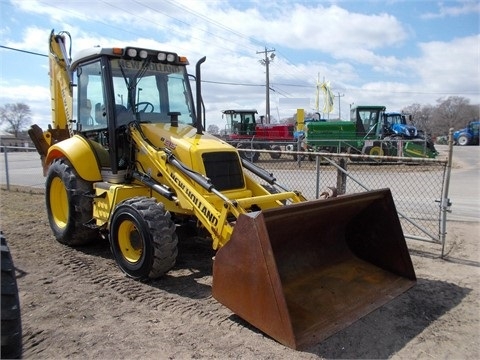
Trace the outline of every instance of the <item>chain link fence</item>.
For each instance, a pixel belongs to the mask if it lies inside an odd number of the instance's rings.
[[[250,149],[239,149],[241,156],[247,159],[257,158],[255,164],[273,174],[280,186],[293,190],[298,190],[308,199],[316,199],[328,196],[338,196],[378,189],[387,188],[391,190],[400,219],[404,233],[407,238],[442,244],[442,256],[446,232],[445,231],[446,214],[449,205],[443,199],[448,199],[448,194],[444,194],[446,182],[449,176],[448,167],[448,160],[359,155],[307,152],[258,150]]]
[[[316,199],[328,196],[361,192],[389,187],[392,193],[400,219],[404,233],[407,238],[432,242],[442,244],[442,257],[446,233],[445,229],[446,215],[449,204],[445,204],[448,194],[444,194],[445,184],[448,179],[448,160],[406,158],[309,152],[285,151],[276,147],[276,151],[245,149],[238,149],[242,157],[250,158],[257,152],[255,164],[273,174],[279,184],[286,189],[299,191],[308,199]],[[45,183],[38,153],[32,148],[2,147],[0,166],[0,184],[8,189],[10,185],[43,188]],[[265,182],[259,179],[260,184]]]
[[[0,184],[9,191],[10,185],[14,186],[42,188],[45,186],[45,180],[39,155],[34,147],[1,146],[0,149]]]

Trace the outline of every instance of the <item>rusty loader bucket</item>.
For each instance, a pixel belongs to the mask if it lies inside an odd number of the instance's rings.
[[[213,296],[239,316],[279,342],[294,349],[300,349],[321,341],[396,297],[414,285],[416,277],[390,190],[386,189],[322,200],[312,201],[244,215],[238,218],[230,241],[216,253],[213,269]]]

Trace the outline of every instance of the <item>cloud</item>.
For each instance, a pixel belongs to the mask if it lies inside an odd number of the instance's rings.
[[[370,50],[385,46],[390,46],[400,43],[406,39],[407,33],[399,21],[389,14],[363,14],[350,12],[337,6],[324,7],[320,6],[314,7],[308,7],[296,5],[292,11],[285,11],[280,18],[266,24],[264,30],[266,41],[275,42],[287,47],[317,50],[330,54],[334,57],[343,58],[345,53],[344,48],[355,47]]]
[[[0,85],[0,104],[3,105],[11,103],[23,103],[29,106],[32,113],[32,124],[37,124],[43,128],[46,129],[51,120],[50,103],[50,91],[48,87],[23,85],[8,84],[1,80]]]
[[[440,2],[438,12],[431,12],[423,14],[420,18],[427,19],[433,19],[449,17],[455,17],[471,13],[476,14],[480,13],[480,3],[476,0],[462,0],[464,1],[459,1],[453,5],[446,5]]]
[[[271,109],[276,118],[291,116],[291,111],[279,105],[281,97],[314,99],[317,76],[331,81],[334,93],[346,94],[341,99],[343,110],[351,103],[378,103],[397,109],[415,102],[429,102],[445,94],[465,94],[475,103],[479,102],[478,79],[478,36],[459,37],[449,41],[440,37],[441,33],[432,28],[430,41],[423,39],[414,23],[408,23],[400,12],[388,13],[388,5],[380,10],[368,7],[374,2],[365,2],[365,9],[360,12],[342,1],[333,6],[325,2],[296,2],[280,0],[236,1],[213,0],[205,1],[179,0],[147,1],[143,0],[86,2],[78,1],[64,3],[48,0],[36,1],[14,0],[15,13],[37,19],[15,33],[12,22],[1,26],[1,32],[8,44],[24,49],[47,54],[47,40],[52,25],[56,30],[69,30],[73,39],[73,53],[80,49],[97,45],[108,47],[131,45],[175,51],[188,57],[190,61],[189,71],[193,73],[196,61],[204,55],[208,59],[202,66],[204,85],[203,93],[209,121],[222,122],[220,110],[230,107],[243,108],[257,108],[261,115],[265,110],[265,67],[260,64],[265,47],[275,50],[276,56],[270,67]],[[479,8],[477,2],[465,1],[454,4],[447,3],[439,8],[445,16],[459,16]],[[50,111],[47,99],[42,113]]]
[[[479,54],[480,34],[468,37],[455,39],[449,42],[433,41],[435,42],[420,43],[419,46],[422,52],[421,57],[415,60],[415,67],[420,78],[419,83],[428,84],[429,91],[436,91],[448,93],[471,94],[476,92],[478,99],[478,94],[480,87],[478,82],[479,76],[479,69],[480,59]]]
[[[37,51],[43,54],[47,54],[46,47],[48,38],[45,36],[48,32],[46,34],[45,30],[37,26],[33,26],[24,28],[22,32],[20,41],[8,40],[5,42],[6,46],[14,48],[32,51]]]

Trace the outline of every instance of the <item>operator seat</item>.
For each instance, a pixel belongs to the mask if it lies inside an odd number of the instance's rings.
[[[124,105],[116,104],[115,105],[115,114],[117,115],[123,112],[126,112],[127,110],[127,109]]]
[[[129,123],[134,120],[133,115],[134,114],[123,105],[117,104],[115,104],[115,114],[116,118],[117,126],[127,125]]]

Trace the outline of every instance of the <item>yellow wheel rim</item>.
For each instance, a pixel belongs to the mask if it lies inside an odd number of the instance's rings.
[[[384,154],[384,152],[382,148],[378,146],[375,146],[371,148],[369,155],[379,156],[383,156]]]
[[[143,239],[141,235],[133,222],[128,220],[124,220],[120,225],[118,231],[118,243],[119,249],[125,259],[126,260],[131,263],[136,263],[141,259],[143,251]]]
[[[62,180],[56,176],[51,183],[49,196],[50,198],[50,207],[52,218],[57,227],[61,228],[65,228],[67,224],[69,216],[69,208],[67,191]]]

